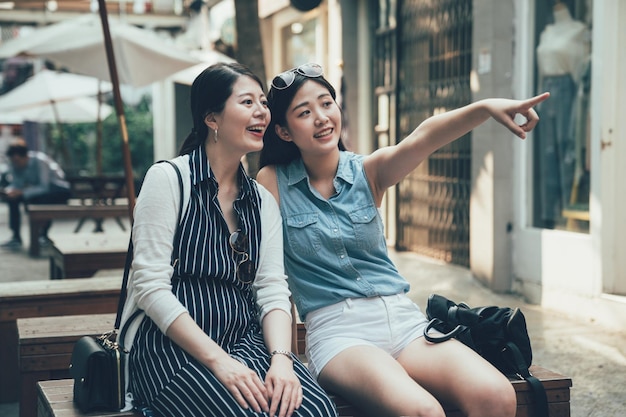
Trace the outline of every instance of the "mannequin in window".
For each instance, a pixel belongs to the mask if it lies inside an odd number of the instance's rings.
[[[577,155],[574,134],[571,126],[573,105],[576,97],[576,92],[589,57],[589,32],[584,23],[573,19],[566,5],[557,0],[553,8],[554,23],[548,24],[540,36],[539,44],[536,50],[539,76],[539,90],[551,92],[552,99],[548,102],[542,103],[538,109],[542,122],[538,127],[539,164],[540,216],[544,227],[552,228],[562,223],[562,210],[570,204]]]

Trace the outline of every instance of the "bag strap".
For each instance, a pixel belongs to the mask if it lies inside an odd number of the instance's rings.
[[[429,331],[439,325],[444,323],[443,321],[437,318],[432,318],[429,322],[423,333],[424,337],[428,342],[435,343],[439,343],[444,342],[457,336],[466,326],[461,325],[457,325],[454,329],[447,333],[440,335],[435,336],[429,333]]]
[[[174,255],[174,249],[179,246],[180,238],[182,231],[180,226],[184,204],[183,202],[184,196],[183,179],[180,171],[177,165],[169,160],[161,160],[156,163],[164,162],[168,163],[173,167],[176,172],[179,185],[180,194],[179,207],[177,221],[176,226],[177,224],[176,231],[174,236],[173,245],[173,249],[171,257],[171,264],[174,265],[177,261]]]
[[[127,292],[126,291],[128,283],[129,274],[133,258],[134,250],[132,240],[132,233],[131,231],[125,262],[123,277],[118,305],[116,318],[114,328],[117,331],[120,327],[123,309],[126,301]],[[168,160],[160,160],[155,163],[167,162],[173,167],[177,174],[180,192],[180,197],[177,224],[174,240],[174,248],[176,248],[180,239],[181,230],[180,225],[182,214],[184,193],[182,176],[180,170],[176,164]],[[173,252],[172,254],[171,264],[175,262]]]
[[[538,417],[548,417],[549,415],[547,396],[543,385],[540,380],[531,374],[521,352],[517,346],[511,342],[506,342],[506,349],[509,354],[508,356],[514,368],[522,378],[528,382],[531,389],[534,402],[535,414]]]

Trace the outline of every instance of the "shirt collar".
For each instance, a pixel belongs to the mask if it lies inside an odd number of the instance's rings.
[[[350,152],[340,151],[340,155],[338,167],[335,178],[339,178],[347,183],[352,184],[354,183],[354,173],[351,167],[349,153]],[[295,184],[307,178],[307,171],[301,158],[299,158],[292,162],[288,167],[288,182],[290,186]]]
[[[211,174],[208,160],[204,146],[200,145],[200,146],[191,152],[189,161],[191,174],[191,183],[195,186],[211,177],[213,175]]]
[[[204,145],[201,145],[190,153],[190,160],[191,182],[194,187],[207,180],[217,188],[217,182],[211,169]],[[244,198],[250,196],[254,196],[253,190],[254,188],[253,181],[246,173],[241,163],[239,166],[239,181],[241,185],[241,197]]]

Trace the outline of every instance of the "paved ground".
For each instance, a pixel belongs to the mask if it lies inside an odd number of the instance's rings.
[[[607,328],[597,323],[586,322],[525,303],[520,298],[513,295],[501,295],[490,292],[473,279],[467,269],[435,262],[409,252],[391,252],[399,268],[412,285],[410,296],[424,309],[428,295],[433,292],[443,294],[456,301],[464,301],[473,306],[484,305],[519,306],[525,314],[533,347],[534,363],[571,377],[574,381],[571,393],[571,417],[626,417],[626,329],[616,330]],[[36,259],[29,257],[25,249],[19,252],[0,252],[0,281],[48,280],[48,261],[45,255]],[[55,222],[50,234],[53,240],[77,238],[72,232],[76,222]],[[104,222],[105,233],[112,238],[127,239],[127,232],[122,232],[112,219]],[[0,242],[8,239],[5,205],[0,206]],[[0,404],[0,417],[18,417],[17,404]],[[91,233],[93,224],[88,223],[80,230],[81,235]],[[28,237],[27,223],[23,228],[23,237]],[[117,270],[100,272],[99,274],[122,273]]]

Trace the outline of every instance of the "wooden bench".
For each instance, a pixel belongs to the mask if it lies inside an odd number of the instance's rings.
[[[72,400],[72,389],[73,381],[70,379],[42,381],[38,383],[38,417],[78,417],[82,415],[75,407]],[[90,326],[77,334],[77,328],[73,325],[63,328],[63,321],[59,319],[43,319],[37,323],[31,321],[35,326],[20,326],[20,333],[23,328],[29,342],[39,339],[38,343],[25,343],[30,351],[34,350],[32,345],[45,341],[46,344],[53,344],[58,347],[70,340],[76,340],[83,334],[93,333],[98,328],[97,323],[92,322]],[[531,370],[543,383],[546,390],[549,403],[550,417],[570,417],[570,388],[572,384],[571,379],[559,374],[534,365]],[[533,410],[530,389],[525,381],[517,379],[511,379],[517,395],[518,407],[516,417],[533,417]],[[365,417],[364,413],[334,394],[332,397],[338,409],[340,416]],[[305,331],[303,324],[299,324],[297,334],[298,350],[303,352]],[[447,417],[463,417],[460,411],[449,405],[444,404],[444,408]],[[101,417],[108,416],[137,416],[137,413],[93,413],[88,415]],[[71,355],[71,349],[66,345],[65,359],[67,368]],[[63,318],[69,323],[74,323],[80,320],[73,318]],[[38,352],[46,352],[44,346],[38,346]],[[41,329],[42,337],[38,338],[36,334],[37,329]],[[114,315],[110,315],[106,320],[111,320]],[[44,362],[41,357],[35,362]],[[58,328],[56,335],[53,328]],[[80,319],[86,324],[86,319]],[[29,323],[24,319],[23,324]]]
[[[129,211],[128,205],[76,205],[53,204],[49,205],[28,205],[28,212],[30,231],[30,245],[29,252],[31,256],[39,256],[40,252],[39,237],[42,226],[49,220],[60,219],[80,219],[92,218],[96,219],[128,217]]]
[[[61,380],[53,380],[41,381],[37,383],[37,400],[38,412],[37,417],[81,417],[87,415],[80,413],[73,403],[73,379],[63,379]],[[533,374],[541,379],[548,393],[549,409],[549,417],[570,417],[569,392],[571,385],[571,379],[537,366],[532,366]],[[529,390],[524,381],[515,380],[511,382],[515,388],[518,400],[518,405],[516,417],[535,417],[529,399]],[[366,414],[352,406],[339,397],[331,395],[336,405],[340,417],[366,417]],[[89,417],[139,417],[140,413],[129,412],[100,412],[88,413]],[[457,409],[444,405],[446,417],[466,417]]]
[[[116,311],[121,283],[121,277],[102,277],[61,281],[32,281],[0,283],[0,370],[0,403],[18,402],[20,385],[15,382],[19,380],[18,353],[18,341],[17,320],[22,318],[69,315],[91,313],[110,313]]]
[[[123,175],[67,175],[66,180],[70,183],[71,193],[71,198],[76,199],[80,199],[83,203],[92,202],[109,205],[116,199],[120,198],[126,195],[126,177]]]
[[[120,269],[124,268],[128,245],[128,237],[123,238],[97,234],[98,235],[77,236],[72,239],[58,239],[50,249],[50,279],[78,278],[93,276],[99,269]]]

